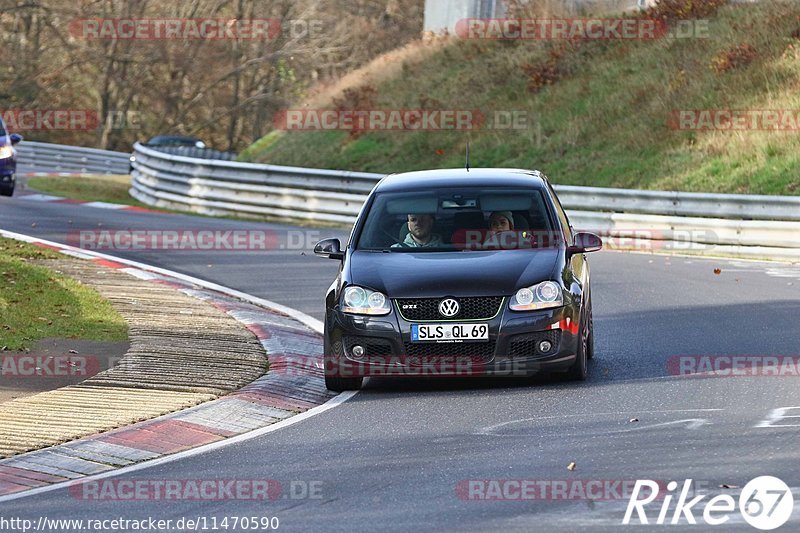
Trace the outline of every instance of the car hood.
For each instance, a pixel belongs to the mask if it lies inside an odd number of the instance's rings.
[[[422,252],[391,252],[387,253],[356,251],[349,258],[351,283],[382,291],[391,298],[406,297],[471,296],[489,296],[510,295],[520,288],[551,279],[556,263],[564,251],[557,249],[540,250],[460,252],[448,253]]]

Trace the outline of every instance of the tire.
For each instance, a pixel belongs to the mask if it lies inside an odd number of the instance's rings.
[[[587,349],[586,353],[587,357],[587,360],[593,360],[595,353],[594,347],[593,324],[593,317],[590,303],[589,312],[589,323],[587,345]]]
[[[351,378],[344,378],[328,376],[326,374],[325,379],[326,388],[332,391],[339,392],[354,390],[358,390],[361,388],[363,381],[363,377]]]
[[[10,187],[4,187],[0,186],[0,196],[7,196],[9,197],[13,195],[14,190],[14,186],[13,185]]]
[[[574,364],[567,372],[567,376],[569,380],[578,381],[585,381],[588,376],[588,344],[591,337],[591,333],[586,325],[582,325],[578,342],[577,356]],[[586,323],[590,322],[587,318]]]

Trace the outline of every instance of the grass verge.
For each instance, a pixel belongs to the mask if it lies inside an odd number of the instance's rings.
[[[127,175],[100,175],[96,176],[68,176],[34,177],[28,178],[27,183],[29,187],[43,193],[85,201],[99,201],[143,207],[149,207],[130,196],[128,192],[131,185],[131,177]]]
[[[516,129],[483,129],[467,132],[403,131],[387,132],[299,131],[256,143],[243,154],[253,162],[359,171],[392,172],[463,166],[465,141],[471,138],[472,166],[536,168],[545,172],[555,183],[591,186],[755,194],[800,194],[800,136],[794,131],[687,131],[669,125],[677,110],[787,110],[797,116],[800,100],[800,2],[777,0],[757,3],[731,3],[698,21],[697,38],[573,42],[456,40],[420,62],[406,62],[398,74],[373,85],[364,85],[333,106],[339,109],[404,109],[479,110],[491,120],[495,112],[525,112],[527,127]]]
[[[50,269],[30,263],[35,260],[48,259],[64,259],[63,255],[50,250],[13,240],[0,237],[0,346],[12,350],[29,349],[38,340],[50,337],[103,341],[123,341],[128,339],[128,327],[126,322],[113,308],[110,303],[92,289],[71,278],[59,274]]]
[[[29,178],[27,182],[29,187],[39,192],[84,201],[96,201],[128,205],[154,209],[168,213],[246,221],[272,222],[281,224],[292,223],[303,225],[309,224],[309,220],[302,218],[291,218],[252,214],[230,215],[210,215],[189,210],[169,209],[160,207],[154,208],[129,196],[131,176],[110,175],[108,176],[67,176],[37,177]],[[350,224],[341,224],[318,221],[313,221],[313,226],[323,228],[337,228],[350,229]]]

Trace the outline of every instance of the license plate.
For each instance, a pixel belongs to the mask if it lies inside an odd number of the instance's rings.
[[[489,328],[488,324],[413,324],[411,328],[411,338],[412,342],[444,342],[463,341],[467,340],[472,341],[488,341],[489,335]]]

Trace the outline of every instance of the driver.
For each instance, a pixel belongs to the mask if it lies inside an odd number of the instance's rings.
[[[434,217],[430,214],[408,214],[408,219],[407,224],[409,232],[405,239],[400,243],[392,245],[393,248],[400,247],[440,247],[444,245],[439,235],[432,233],[434,222]]]

